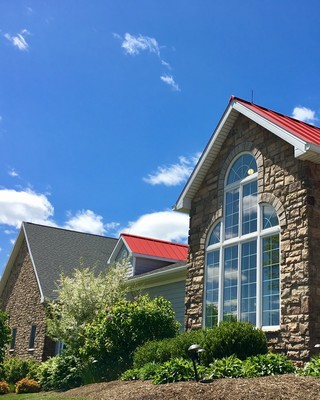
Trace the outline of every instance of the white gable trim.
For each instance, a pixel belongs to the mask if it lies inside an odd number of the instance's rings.
[[[127,248],[129,255],[132,256],[132,252],[128,245],[122,236],[120,236],[117,243],[112,252],[108,260],[108,264],[109,264],[113,263],[116,259],[123,245]]]

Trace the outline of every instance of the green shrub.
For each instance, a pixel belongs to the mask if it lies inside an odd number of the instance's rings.
[[[9,386],[7,382],[2,380],[1,382],[0,380],[0,395],[6,394],[9,393]]]
[[[82,356],[86,359],[93,358],[97,360],[101,373],[101,379],[112,379],[120,375],[119,374],[132,366],[133,356],[133,352],[137,347],[145,342],[152,340],[176,336],[179,331],[179,324],[175,319],[173,310],[170,302],[160,296],[152,300],[147,295],[143,295],[133,302],[127,301],[122,301],[107,311],[107,315],[102,315],[92,323],[87,326],[85,334],[86,338],[85,346],[82,350]]]
[[[246,362],[249,365],[251,365],[255,372],[255,376],[262,376],[284,374],[296,372],[296,368],[291,360],[288,359],[285,355],[281,354],[268,353],[263,355],[253,356],[247,359]]]
[[[35,377],[36,371],[38,367],[34,360],[30,359],[29,360],[25,360],[17,358],[9,358],[4,362],[3,367],[3,373],[5,380],[9,383],[15,383],[20,380],[26,377]]]
[[[43,390],[65,390],[82,385],[82,369],[80,360],[73,356],[69,355],[62,355],[50,358],[39,366],[37,375],[40,385]]]
[[[186,360],[182,358],[175,358],[160,365],[156,371],[155,375],[151,381],[155,384],[160,384],[176,382],[183,381],[188,381],[194,379],[194,371],[193,366],[191,361]]]
[[[243,377],[244,373],[243,372],[243,362],[238,357],[233,356],[223,358],[214,360],[209,369],[208,373],[208,377],[211,379],[225,378],[228,377],[234,378]]]
[[[26,378],[23,379],[17,382],[16,387],[16,392],[17,394],[30,393],[35,393],[40,391],[40,385],[34,380]]]
[[[264,354],[268,352],[266,335],[261,329],[257,329],[251,324],[247,322],[228,322],[224,321],[212,329],[206,329],[204,332],[204,341],[200,344],[206,351],[203,355],[203,361],[205,365],[209,365],[214,359],[228,357],[233,355],[242,360],[246,359],[248,357],[260,354]]]
[[[195,343],[199,343],[203,342],[203,330],[195,330],[190,332],[184,332],[175,337],[170,339],[166,339],[159,341],[154,341],[148,342],[141,346],[137,348],[134,354],[134,367],[139,368],[146,364],[151,362],[162,363],[169,360],[173,358],[180,358],[189,359],[188,349],[191,345]]]
[[[134,369],[129,369],[122,373],[119,380],[126,381],[140,380],[140,369],[132,368]]]
[[[302,375],[319,377],[320,375],[320,355],[316,355],[318,356],[311,357],[311,360],[305,364],[304,368],[300,370],[299,369],[299,374]]]

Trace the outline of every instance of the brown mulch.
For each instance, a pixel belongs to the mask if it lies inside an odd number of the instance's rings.
[[[171,400],[175,399],[188,400],[267,400],[320,400],[320,379],[309,377],[304,377],[291,374],[283,375],[246,379],[231,379],[231,378],[215,380],[210,383],[182,382],[162,385],[154,385],[148,381],[133,381],[129,382],[115,381],[89,385],[64,392],[63,395],[69,397],[85,397],[89,399],[102,400]]]

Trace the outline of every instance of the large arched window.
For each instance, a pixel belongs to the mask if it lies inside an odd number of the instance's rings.
[[[232,164],[225,181],[223,218],[216,223],[208,237],[206,251],[205,296],[205,325],[210,328],[222,320],[235,320],[248,321],[259,327],[277,327],[280,323],[279,260],[279,224],[277,215],[273,207],[268,204],[257,204],[257,165],[253,156],[247,152],[237,158]]]

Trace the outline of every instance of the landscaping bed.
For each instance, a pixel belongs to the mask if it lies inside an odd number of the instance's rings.
[[[320,379],[311,377],[300,376],[293,374],[271,376],[256,378],[228,378],[215,380],[211,383],[181,382],[162,385],[155,385],[148,381],[115,381],[89,385],[67,391],[63,393],[63,397],[84,397],[88,399],[105,400],[171,400],[175,399],[190,400],[222,400],[224,399],[231,400],[314,400],[320,398]]]

